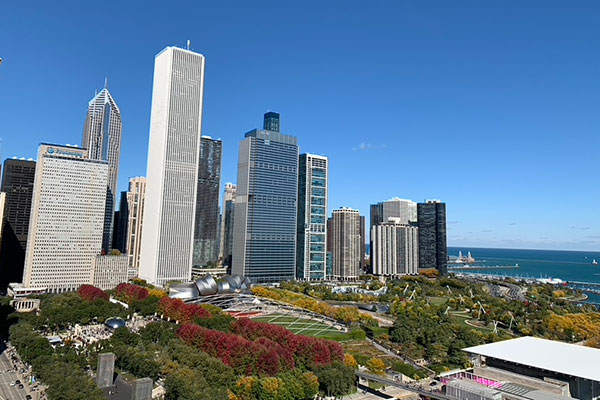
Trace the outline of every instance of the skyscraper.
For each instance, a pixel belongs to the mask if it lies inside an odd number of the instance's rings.
[[[417,222],[417,205],[414,201],[394,197],[392,199],[374,204],[370,205],[370,221],[369,232],[371,232],[373,227],[379,224],[387,222],[391,219],[405,225],[413,224]],[[373,255],[373,241],[370,237],[370,253],[371,267],[372,269],[374,264]]]
[[[371,228],[371,236],[373,244],[372,252],[373,266],[373,275],[394,276],[418,274],[418,267],[419,263],[418,252],[418,228],[400,223],[400,218],[392,219],[387,222],[381,223],[376,225]]]
[[[127,192],[123,191],[121,193],[119,205],[119,211],[115,211],[114,226],[112,249],[118,250],[122,253],[127,253],[127,233],[129,214],[127,195]]]
[[[296,256],[296,230],[298,175],[298,146],[296,137],[285,135],[277,131],[255,129],[245,134],[245,138],[240,144],[238,167],[238,177],[234,219],[234,239],[232,267],[233,273],[247,276],[254,282],[273,282],[294,279]],[[265,126],[279,128],[274,124],[265,120]],[[270,113],[266,113],[265,119],[270,118]]]
[[[146,187],[146,178],[142,177],[136,177],[129,180],[129,190],[127,193],[128,214],[127,229],[127,242],[126,246],[128,258],[128,278],[137,277],[140,261],[140,255],[143,221]]]
[[[419,251],[419,268],[436,268],[444,276],[447,272],[447,248],[446,225],[446,204],[437,200],[429,200],[425,203],[418,203]]]
[[[2,238],[0,250],[0,289],[6,288],[9,283],[22,281],[28,232],[36,166],[36,162],[32,160],[18,159],[7,159],[4,163],[1,191],[6,193],[4,217],[2,221]]]
[[[321,280],[326,278],[326,267],[327,219],[326,215],[328,202],[328,157],[309,154],[301,154],[299,159],[298,202],[296,279]]]
[[[224,265],[231,267],[233,243],[233,232],[234,212],[236,193],[236,185],[232,183],[226,183],[224,192],[223,201],[221,227],[220,252],[220,256]]]
[[[163,285],[172,280],[187,281],[191,279],[191,273],[194,238],[194,227],[198,182],[200,144],[202,117],[205,60],[203,55],[187,50],[168,46],[155,57],[155,64],[147,176],[146,200],[144,209],[142,243],[139,276],[153,284]]]
[[[331,235],[333,266],[333,277],[339,279],[355,279],[359,277],[360,273],[361,259],[361,244],[362,236],[360,232],[360,216],[359,211],[349,208],[342,208],[333,211],[332,215],[330,236]]]
[[[195,215],[194,247],[193,264],[194,267],[204,267],[210,262],[215,262],[218,260],[219,244],[219,199],[221,168],[222,146],[222,141],[213,139],[207,136],[202,136],[200,140],[200,150],[197,185],[198,185]]]
[[[75,290],[81,285],[91,283],[93,258],[100,253],[102,247],[108,168],[107,161],[87,159],[87,150],[82,148],[47,144],[40,144],[35,176],[30,225],[23,278],[23,286],[34,288],[46,287],[50,293]]]
[[[82,147],[88,149],[88,159],[108,161],[108,179],[102,248],[108,251],[112,246],[112,241],[114,218],[114,213],[117,193],[119,164],[121,143],[122,123],[120,110],[108,90],[106,81],[105,87],[90,100],[84,126]]]

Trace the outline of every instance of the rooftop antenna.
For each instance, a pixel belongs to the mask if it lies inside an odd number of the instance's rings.
[[[109,77],[105,76],[105,80],[104,87],[106,89],[108,89],[108,78]]]
[[[187,50],[190,50],[190,47],[191,43],[189,39],[187,41]]]

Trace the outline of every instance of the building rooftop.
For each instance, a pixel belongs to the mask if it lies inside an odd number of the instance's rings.
[[[600,349],[593,348],[561,342],[531,337],[519,338],[466,348],[462,351],[470,353],[549,371],[600,382],[600,368],[598,368],[598,360],[600,360]]]

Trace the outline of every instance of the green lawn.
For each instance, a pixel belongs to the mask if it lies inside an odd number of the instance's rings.
[[[283,326],[294,333],[309,336],[326,337],[341,341],[347,334],[316,320],[304,319],[282,315],[269,315],[267,316],[262,316],[253,318],[254,321],[263,322]]]

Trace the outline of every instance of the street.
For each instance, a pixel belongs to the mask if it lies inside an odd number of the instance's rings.
[[[9,384],[19,379],[17,372],[12,371],[10,372],[6,372],[7,370],[12,369],[12,365],[9,360],[7,354],[7,349],[4,347],[0,356],[0,400],[26,400],[26,393],[25,389],[19,389],[18,385],[12,386]]]

